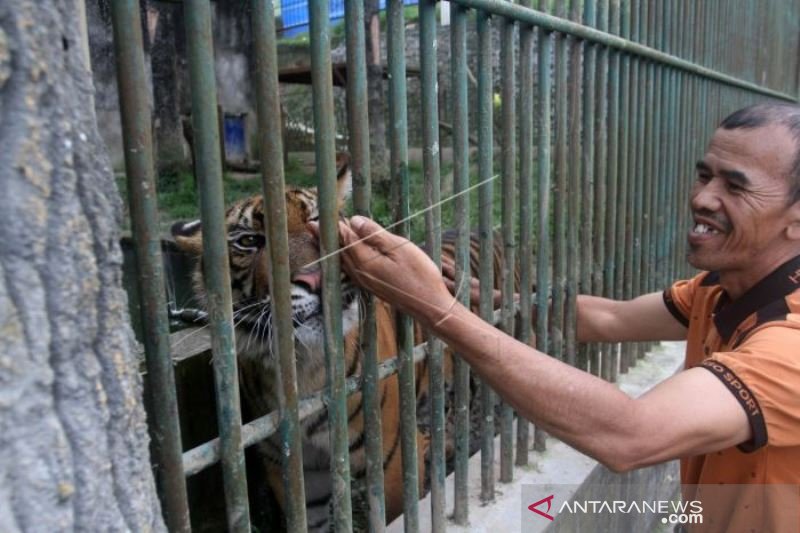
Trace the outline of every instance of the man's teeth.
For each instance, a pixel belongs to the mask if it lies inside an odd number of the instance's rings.
[[[697,223],[693,229],[693,232],[697,234],[715,234],[720,233],[716,230],[707,225],[701,223]]]

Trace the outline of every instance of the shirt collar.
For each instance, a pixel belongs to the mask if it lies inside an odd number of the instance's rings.
[[[752,287],[743,295],[735,301],[730,301],[726,293],[722,293],[718,302],[714,316],[714,322],[717,330],[724,342],[728,343],[736,328],[748,317],[773,302],[783,298],[800,288],[800,256],[796,256],[779,267]]]

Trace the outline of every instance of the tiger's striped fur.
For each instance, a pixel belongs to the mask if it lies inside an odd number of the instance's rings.
[[[271,305],[268,290],[268,265],[265,248],[264,210],[268,208],[261,196],[255,196],[235,203],[227,209],[226,221],[240,383],[246,407],[253,418],[278,409],[278,378],[271,348]],[[317,217],[317,189],[287,187],[286,192],[292,295],[298,391],[301,398],[324,388],[326,379],[319,267],[305,267],[320,257],[318,244],[306,225]],[[302,421],[301,427],[307,515],[309,531],[326,531],[330,528],[329,509],[331,495],[328,415],[324,410]],[[403,501],[398,377],[393,375],[379,384],[381,410],[386,516],[388,521],[401,513]],[[347,376],[361,373],[359,292],[356,287],[343,277],[342,284],[342,316]],[[363,477],[366,467],[364,422],[361,393],[349,396],[347,403],[351,477]],[[199,258],[193,276],[196,296],[203,307],[205,294],[202,276],[202,229],[199,221],[173,225],[173,233],[179,248]],[[281,450],[279,436],[273,436],[259,444],[269,483],[281,507],[285,508],[281,475]],[[394,312],[385,302],[376,301],[377,348],[379,361],[396,355]],[[425,411],[428,403],[428,362],[422,361],[416,368],[418,404]],[[418,475],[421,485],[425,479],[425,460],[428,448],[428,434],[417,430],[418,458]],[[340,208],[350,191],[350,174],[345,165],[338,173]],[[478,239],[473,235],[470,252],[473,274],[477,274]],[[443,254],[453,256],[454,236],[446,233],[443,237]],[[503,245],[497,240],[495,248],[495,271],[500,272]],[[447,351],[445,358],[445,372],[448,382],[452,372],[452,355]],[[417,341],[422,341],[422,332],[417,328]]]

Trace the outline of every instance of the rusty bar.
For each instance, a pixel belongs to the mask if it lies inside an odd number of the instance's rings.
[[[315,135],[315,155],[319,198],[318,203],[320,227],[320,255],[328,259],[322,260],[323,323],[327,369],[328,399],[328,417],[330,441],[332,496],[333,511],[332,524],[335,531],[348,531],[352,530],[348,420],[345,385],[345,364],[343,342],[343,328],[341,312],[340,263],[339,256],[334,253],[338,248],[338,222],[339,210],[336,191],[336,168],[334,138],[335,133],[330,48],[330,35],[328,7],[327,2],[311,2],[309,6],[313,114]]]
[[[387,5],[387,26],[389,85],[389,105],[390,177],[394,194],[392,199],[394,219],[399,222],[396,232],[403,237],[410,238],[409,207],[410,193],[409,189],[405,41],[404,7],[402,0],[388,0]],[[413,323],[410,316],[398,314],[397,321],[399,368],[401,449],[403,470],[404,526],[406,532],[416,532],[418,528],[418,506],[419,494],[415,376],[413,357],[414,338]]]
[[[582,128],[583,134],[581,156],[582,181],[581,194],[583,201],[580,217],[580,242],[583,254],[580,266],[580,292],[589,294],[592,290],[592,276],[595,230],[593,226],[595,205],[594,201],[595,139],[595,91],[590,89],[596,84],[598,48],[596,44],[584,42],[583,90],[583,103]],[[595,374],[596,360],[594,354],[598,348],[595,344],[582,343],[579,349],[578,366]],[[585,25],[592,26],[596,25],[596,13],[594,0],[584,2],[583,20]]]
[[[550,354],[561,361],[565,359],[564,349],[566,265],[566,214],[568,167],[567,154],[568,122],[567,95],[568,91],[567,82],[568,61],[567,48],[567,36],[563,34],[555,34],[554,78],[555,108],[555,142],[553,155],[554,173],[553,202],[552,206],[553,226],[552,234],[553,244],[551,321],[550,333],[551,345]],[[559,17],[566,14],[566,3],[558,3],[556,12]]]
[[[608,143],[605,181],[608,202],[606,203],[604,228],[605,232],[605,248],[603,268],[603,295],[608,298],[614,298],[615,294],[614,273],[617,266],[615,262],[616,238],[617,195],[619,178],[619,151],[620,59],[620,53],[613,49],[610,54],[609,67],[608,106]],[[615,383],[617,377],[617,344],[611,344],[604,354],[601,369],[601,377]],[[610,32],[615,34],[619,32],[619,0],[611,0],[609,12],[609,24]]]
[[[125,159],[128,196],[135,249],[138,291],[141,296],[141,319],[146,357],[147,377],[152,408],[150,430],[154,443],[154,461],[157,465],[156,474],[167,527],[172,531],[191,531],[185,478],[181,462],[182,444],[174,374],[169,345],[169,330],[163,261],[159,233],[160,229],[154,172],[151,120],[143,47],[139,2],[132,0],[112,2],[112,19]]]
[[[268,282],[272,306],[272,331],[276,332],[272,349],[277,356],[280,380],[278,391],[280,410],[282,414],[280,435],[282,440],[283,457],[285,501],[284,513],[287,521],[287,531],[300,532],[306,529],[306,515],[301,436],[298,415],[298,396],[295,359],[290,277],[287,211],[286,206],[282,138],[269,127],[275,117],[280,115],[280,94],[278,80],[278,66],[273,3],[269,0],[253,0],[252,15],[255,67],[255,87],[257,104],[259,145],[261,157],[263,195],[270,208],[266,210],[266,244],[269,257]]]
[[[211,331],[218,418],[222,450],[221,457],[228,524],[229,531],[250,532],[249,508],[241,430],[241,419],[235,341],[232,317],[232,302],[226,233],[217,109],[217,100],[211,24],[211,5],[205,0],[186,0],[184,4],[186,37],[192,97],[192,121],[197,165],[195,169],[200,195],[201,218],[203,226],[203,269],[207,294],[209,327]]]
[[[538,89],[537,93],[538,153],[537,243],[537,295],[536,302],[537,312],[536,335],[536,346],[539,351],[549,353],[550,347],[548,327],[551,285],[550,276],[550,227],[551,149],[551,88],[551,69],[553,42],[553,36],[546,30],[538,28]],[[537,426],[534,435],[534,446],[536,451],[544,451],[546,447],[546,433]]]
[[[605,221],[604,210],[601,206],[606,206],[606,175],[608,151],[607,134],[608,102],[607,98],[608,88],[609,50],[605,47],[598,47],[597,52],[596,84],[592,87],[595,96],[594,135],[595,139],[596,155],[594,162],[594,207],[593,230],[594,235],[593,248],[593,261],[591,294],[602,295],[603,291],[604,278],[603,273],[606,247],[605,240]],[[608,346],[604,343],[597,343],[592,354],[591,367],[594,374],[598,376],[602,375],[602,362],[609,352]],[[608,0],[601,0],[597,2],[596,21],[598,29],[605,30],[608,25]]]
[[[421,0],[419,4],[421,80],[422,90],[423,139],[423,168],[425,184],[425,202],[427,206],[435,206],[426,213],[426,244],[435,263],[440,266],[441,236],[441,209],[438,205],[441,198],[439,154],[440,148],[438,114],[436,7],[436,0]],[[435,533],[443,532],[446,526],[445,515],[445,481],[446,473],[445,450],[445,398],[443,368],[443,346],[440,340],[433,338],[429,342],[430,396],[430,422],[431,434],[430,455],[431,513],[432,517],[431,530]]]
[[[504,256],[502,268],[502,316],[503,330],[509,335],[514,336],[514,307],[515,279],[514,270],[516,251],[516,245],[514,231],[514,218],[516,179],[516,120],[515,25],[513,20],[503,18],[500,25],[501,100],[502,104],[502,129],[501,148],[502,166],[501,170],[502,180],[501,216]],[[510,483],[513,479],[513,422],[514,412],[512,407],[505,402],[501,402],[500,425],[500,473],[499,480],[504,483]]]
[[[629,163],[632,152],[631,117],[635,111],[632,107],[631,88],[631,57],[624,53],[620,58],[619,100],[618,173],[617,215],[615,223],[615,237],[614,260],[615,264],[614,279],[614,299],[619,300],[625,299],[625,280],[630,277],[627,249],[628,241],[626,237],[629,233],[627,227],[629,192]],[[619,4],[619,32],[622,37],[630,39],[630,0],[622,0]],[[623,343],[618,346],[619,372],[624,373],[628,372],[631,343]]]
[[[478,118],[478,179],[482,184],[479,189],[479,225],[480,247],[479,265],[480,285],[480,316],[486,321],[493,314],[494,302],[493,293],[495,288],[494,255],[494,225],[493,208],[494,185],[490,179],[494,172],[493,105],[492,54],[492,27],[490,15],[480,10],[477,14],[478,57],[477,96]],[[488,384],[480,380],[481,420],[481,501],[488,502],[494,498],[495,488],[494,466],[495,410],[496,395]]]
[[[451,57],[453,133],[453,184],[454,194],[466,190],[469,185],[468,110],[467,89],[467,44],[466,27],[468,16],[467,9],[460,5],[452,4],[451,21]],[[469,416],[469,365],[460,357],[455,358],[455,442],[456,446],[455,455],[454,483],[455,487],[454,520],[457,525],[467,525],[469,512],[468,501],[468,473],[470,421]],[[469,283],[469,196],[463,193],[455,200],[455,221],[457,236],[455,259],[456,276],[455,283],[459,287],[464,283]],[[460,296],[462,304],[469,306],[469,291],[462,291]]]
[[[530,26],[520,26],[520,50],[519,54],[520,72],[519,111],[520,123],[519,152],[520,156],[519,185],[519,234],[520,238],[519,253],[520,287],[520,326],[516,338],[529,345],[532,339],[532,305],[531,290],[533,279],[533,222],[532,218],[533,184],[533,125],[534,109],[533,102],[534,84],[533,57],[535,30]],[[518,415],[517,424],[517,439],[515,465],[526,466],[529,460],[529,421]]]
[[[371,172],[370,163],[365,44],[364,7],[362,0],[348,0],[345,4],[345,26],[347,49],[348,77],[347,90],[347,109],[351,168],[353,179],[353,203],[356,214],[371,217]],[[380,401],[376,337],[375,296],[365,291],[361,294],[364,317],[359,342],[361,347],[363,380],[362,393],[365,440],[366,472],[365,491],[368,509],[367,523],[371,531],[377,533],[384,531],[386,522],[383,462],[382,422]]]

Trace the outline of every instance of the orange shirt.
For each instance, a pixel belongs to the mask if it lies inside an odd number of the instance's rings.
[[[752,439],[735,447],[681,460],[682,485],[739,485],[738,489],[719,489],[720,496],[707,507],[723,508],[705,520],[703,530],[718,531],[800,531],[800,381],[800,255],[780,267],[735,301],[731,301],[720,286],[717,273],[701,273],[690,280],[678,282],[664,292],[664,301],[671,313],[688,328],[685,368],[701,367],[710,371],[726,385],[748,415],[752,430]]]

